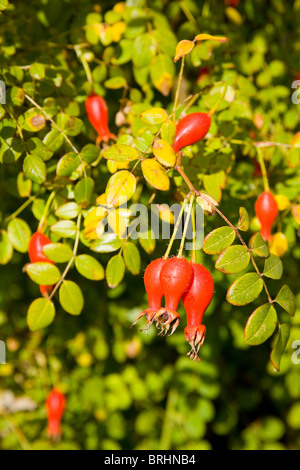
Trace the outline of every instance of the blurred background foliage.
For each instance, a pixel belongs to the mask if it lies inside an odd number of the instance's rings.
[[[14,250],[9,263],[0,267],[0,339],[6,341],[7,365],[0,365],[0,448],[5,449],[253,449],[300,449],[300,364],[292,363],[292,342],[300,339],[299,248],[299,149],[290,146],[300,127],[300,107],[291,102],[292,83],[300,72],[300,1],[262,0],[242,0],[236,7],[224,1],[129,0],[125,3],[64,0],[16,1],[10,4],[1,0],[0,70],[8,91],[8,104],[17,112],[9,116],[0,107],[0,167],[2,220],[18,209],[29,194],[36,194],[45,183],[31,182],[22,171],[22,142],[13,136],[17,127],[42,140],[51,131],[44,122],[30,121],[35,113],[26,108],[22,91],[36,98],[51,117],[61,113],[58,122],[64,126],[64,114],[74,119],[66,131],[80,147],[95,141],[95,134],[85,116],[84,101],[91,88],[84,69],[87,62],[92,74],[95,91],[104,96],[108,104],[111,130],[117,134],[126,125],[137,139],[145,126],[139,116],[150,104],[172,110],[172,97],[179,69],[173,62],[176,43],[182,39],[192,39],[200,32],[228,36],[229,42],[226,47],[207,42],[197,45],[187,59],[182,97],[203,90],[195,109],[209,109],[215,101],[213,90],[215,81],[226,80],[234,97],[222,105],[214,119],[208,140],[185,150],[186,158],[194,157],[190,175],[197,174],[198,181],[221,202],[222,211],[236,224],[240,205],[245,206],[252,218],[251,231],[258,231],[254,214],[254,200],[262,190],[261,176],[253,176],[255,152],[251,144],[252,139],[280,142],[287,145],[267,147],[264,152],[270,175],[270,185],[275,194],[286,196],[290,204],[279,219],[277,230],[285,235],[289,246],[282,258],[284,269],[283,279],[296,294],[298,308],[293,319],[281,311],[281,318],[292,325],[290,340],[282,359],[280,372],[275,372],[269,360],[270,341],[254,348],[244,344],[243,331],[252,307],[234,307],[225,300],[231,277],[216,271],[211,258],[199,252],[198,260],[210,269],[215,281],[215,296],[205,318],[207,333],[198,364],[186,358],[187,346],[183,333],[183,321],[174,335],[163,339],[158,337],[154,327],[147,332],[129,326],[146,305],[142,274],[148,262],[165,252],[167,240],[158,241],[154,252],[142,251],[142,270],[138,277],[127,272],[122,282],[114,289],[109,289],[104,281],[92,282],[72,271],[71,278],[81,286],[86,304],[81,316],[70,316],[58,308],[55,321],[43,331],[29,332],[26,320],[27,305],[37,296],[37,287],[21,270],[28,261],[28,254]],[[46,434],[45,398],[53,385],[58,385],[67,396],[67,407],[63,419],[63,434],[60,442],[51,443]],[[55,171],[57,161],[50,157],[63,155],[64,143],[54,134],[46,139],[52,150],[52,155],[44,155],[48,173]],[[110,172],[105,164],[92,168],[97,196],[102,193]],[[37,202],[21,214],[32,230],[36,230],[41,211]],[[205,233],[222,224],[216,215],[206,219]],[[160,196],[159,202],[168,202],[177,195],[174,191]],[[110,254],[100,254],[97,258],[105,265]],[[271,294],[278,291],[278,283],[270,281]],[[42,128],[31,134],[30,123]],[[183,182],[174,178],[175,186]]]

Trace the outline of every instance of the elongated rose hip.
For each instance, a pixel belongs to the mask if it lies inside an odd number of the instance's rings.
[[[172,334],[180,323],[180,317],[177,311],[179,302],[183,294],[189,286],[191,282],[193,273],[191,265],[186,259],[174,257],[166,260],[161,270],[160,277],[161,288],[165,297],[165,307],[160,309],[154,316],[154,320],[162,329],[161,334],[166,334],[169,330],[171,328],[170,334]]]
[[[108,109],[105,100],[100,96],[96,94],[92,93],[85,101],[85,106],[88,118],[91,124],[97,132],[98,136],[97,141],[101,141],[102,140],[106,142],[110,139],[114,139],[115,138],[114,134],[110,133],[108,125]]]
[[[187,115],[177,123],[175,140],[173,146],[174,151],[177,152],[182,148],[186,146],[191,145],[195,143],[204,138],[208,131],[210,127],[211,123],[211,116],[207,113],[198,112]]]
[[[154,316],[161,307],[161,303],[163,296],[163,291],[161,285],[160,279],[161,267],[165,264],[166,260],[162,258],[158,258],[150,263],[147,267],[144,274],[144,283],[146,291],[148,298],[148,308],[139,314],[133,325],[136,324],[139,319],[146,315],[147,321],[147,327],[151,326]]]
[[[272,239],[271,231],[272,225],[276,218],[278,214],[278,206],[276,200],[270,191],[266,191],[261,194],[256,201],[255,205],[255,209],[256,215],[259,220],[261,224],[261,228],[260,232],[263,239],[267,241],[271,241]]]
[[[199,263],[191,263],[193,274],[193,279],[187,291],[183,294],[182,298],[187,317],[187,325],[184,331],[186,340],[191,345],[191,351],[187,354],[194,360],[199,360],[198,356],[198,352],[205,339],[206,328],[202,323],[202,318],[212,299],[214,291],[214,281],[209,271]]]
[[[54,264],[49,258],[47,258],[43,251],[44,246],[51,243],[51,241],[46,235],[39,231],[36,231],[31,237],[28,248],[29,256],[31,263],[42,262],[46,262]],[[43,296],[48,297],[52,291],[53,286],[49,285],[50,286],[40,285],[40,291]]]
[[[59,439],[61,435],[61,420],[65,409],[66,401],[65,397],[59,390],[54,388],[50,393],[47,398],[46,403],[46,411],[48,422],[48,427],[47,429],[48,435],[54,439]]]

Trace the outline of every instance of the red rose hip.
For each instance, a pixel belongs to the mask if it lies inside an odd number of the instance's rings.
[[[266,191],[261,194],[256,201],[255,205],[255,209],[256,215],[259,220],[261,224],[261,228],[260,232],[262,237],[265,241],[272,241],[271,229],[274,222],[278,214],[278,206],[276,201],[274,197],[270,191]]]
[[[173,146],[174,151],[177,152],[182,148],[186,146],[191,145],[199,141],[204,138],[208,131],[210,127],[211,123],[211,116],[207,113],[196,112],[191,114],[187,115],[177,123],[175,140]]]

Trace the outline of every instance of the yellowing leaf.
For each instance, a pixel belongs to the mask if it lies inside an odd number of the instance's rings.
[[[275,255],[279,257],[282,257],[287,250],[288,248],[288,243],[285,235],[281,232],[278,232],[274,234],[271,244],[269,248],[270,253]]]
[[[173,148],[167,141],[160,139],[161,140],[156,140],[153,146],[153,153],[157,160],[163,165],[167,167],[172,167],[175,165],[176,161],[176,156],[175,152]]]
[[[213,36],[209,34],[198,34],[194,39],[194,41],[207,40],[212,40],[220,42],[224,42],[228,41],[228,38],[226,37],[217,36]]]
[[[284,195],[282,195],[278,194],[280,195],[275,195],[274,197],[277,203],[278,207],[279,210],[281,211],[286,209],[290,206],[290,202],[288,198]]]
[[[170,210],[170,207],[166,204],[161,204],[158,206],[159,212],[159,216],[163,222],[170,224],[174,224],[174,212]]]
[[[175,74],[175,67],[174,63],[169,55],[165,54],[159,54],[151,60],[150,67],[150,74],[151,80],[154,86],[165,96],[167,96],[171,90],[173,85],[173,81]]]
[[[177,44],[176,49],[174,60],[174,62],[176,62],[181,58],[184,56],[185,56],[191,52],[195,45],[193,41],[186,40],[182,40]]]
[[[292,213],[293,217],[296,222],[296,223],[300,225],[300,205],[294,205],[292,208]]]
[[[121,21],[119,21],[112,25],[110,29],[111,29],[112,39],[115,42],[119,42],[122,36],[126,29],[126,25],[125,22]]]
[[[126,217],[126,211],[118,210],[113,210],[108,214],[107,219],[108,223],[110,227],[113,231],[115,233],[120,237],[118,238],[122,238],[126,231],[126,229],[128,225],[128,217]],[[124,213],[125,211],[125,215],[124,217]]]
[[[144,177],[149,184],[155,188],[160,190],[165,191],[169,189],[170,183],[168,175],[164,168],[159,162],[154,159],[147,159],[143,160],[141,166]]]
[[[136,187],[136,179],[134,175],[130,172],[126,170],[121,170],[113,175],[110,179],[107,184],[106,191],[106,201],[109,206],[118,206],[123,204],[127,202],[131,198],[135,191]]]
[[[100,195],[99,195],[96,200],[97,204],[102,205],[106,205],[106,194],[104,193]]]
[[[141,116],[142,121],[148,124],[154,124],[152,125],[163,123],[168,118],[168,114],[167,113],[164,109],[160,108],[152,108],[150,109],[142,112],[140,118]]]

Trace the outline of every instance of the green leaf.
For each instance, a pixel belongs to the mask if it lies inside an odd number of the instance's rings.
[[[215,264],[216,269],[224,273],[231,274],[239,272],[246,268],[248,266],[250,259],[250,255],[247,248],[241,245],[234,245],[225,249],[219,256]]]
[[[55,152],[61,148],[61,147],[64,143],[64,137],[62,133],[55,128],[56,129],[52,129],[49,133],[47,133],[43,140],[43,143],[51,150],[49,151]]]
[[[225,227],[220,227],[214,230],[207,235],[204,240],[203,249],[204,252],[212,255],[221,253],[223,250],[232,244],[235,238],[235,231],[233,228],[224,226]]]
[[[249,303],[256,299],[259,295],[263,288],[263,281],[257,273],[246,273],[241,277],[235,280],[232,285],[228,289],[226,298],[228,302],[232,304],[241,306]]]
[[[155,250],[156,244],[156,240],[154,236],[154,234],[152,230],[148,230],[147,232],[139,232],[139,242],[142,247],[146,253],[151,254]]]
[[[265,261],[264,269],[263,274],[267,277],[273,279],[280,279],[282,275],[283,271],[283,266],[282,262],[278,256],[271,254],[270,255]]]
[[[248,320],[245,329],[244,334],[245,342],[250,345],[258,345],[266,341],[274,332],[276,328],[277,324],[277,314],[275,309],[273,305],[269,304],[264,304],[256,309],[251,315]]]
[[[2,11],[8,8],[9,4],[9,1],[7,0],[0,0],[0,11]]]
[[[249,229],[249,216],[247,211],[244,207],[240,207],[239,212],[240,216],[237,227],[239,230],[246,231]]]
[[[116,76],[109,79],[104,82],[104,86],[109,89],[118,89],[122,88],[127,87],[127,82],[125,77],[121,76]]]
[[[125,270],[125,264],[123,258],[119,255],[114,255],[109,261],[106,268],[106,273],[105,273],[108,286],[111,288],[115,288],[122,280],[124,276]]]
[[[64,128],[65,131],[68,136],[75,136],[79,135],[82,131],[84,126],[82,120],[76,117],[69,117]]]
[[[34,263],[30,263],[25,266],[25,270],[28,275],[32,281],[40,285],[53,285],[59,281],[61,274],[59,270],[54,264],[46,262],[36,262]]]
[[[139,159],[139,153],[137,149],[131,146],[124,144],[116,144],[106,149],[103,153],[104,158],[118,162],[126,162],[133,161]]]
[[[10,91],[10,96],[12,103],[16,106],[22,106],[24,102],[25,98],[25,94],[23,89],[15,86],[13,86]]]
[[[25,174],[26,178],[27,178],[38,184],[39,184],[43,183],[46,179],[46,173],[47,171],[46,166],[44,162],[41,158],[36,155],[29,155],[25,157],[23,165],[23,170]]]
[[[73,252],[69,245],[61,243],[52,243],[48,244],[43,247],[43,251],[47,258],[48,258],[55,263],[63,263],[67,262],[72,258],[73,254]]]
[[[269,251],[267,243],[264,241],[260,233],[258,232],[252,237],[250,241],[249,246],[255,254],[261,257],[266,258],[269,256]]]
[[[77,227],[74,221],[68,220],[62,220],[57,222],[50,227],[51,232],[52,232],[56,235],[63,238],[70,238],[74,236],[77,232]]]
[[[70,152],[65,155],[61,157],[57,164],[56,172],[58,176],[69,176],[77,169],[80,164],[80,157],[74,152]]]
[[[79,213],[80,209],[80,208],[76,202],[70,202],[65,204],[64,204],[58,208],[55,212],[55,215],[60,218],[67,219],[72,219],[77,217]]]
[[[63,282],[59,290],[59,300],[62,307],[66,312],[72,315],[78,315],[81,313],[84,306],[84,298],[81,290],[79,286],[75,282],[71,281],[63,281]]]
[[[280,369],[280,364],[282,355],[285,349],[289,339],[290,333],[290,328],[288,324],[281,324],[279,327],[279,334],[278,332],[276,343],[274,348],[272,349],[270,357],[271,362],[275,369],[275,370],[279,371]]]
[[[16,138],[8,138],[5,141],[1,139],[0,154],[0,162],[5,163],[3,164],[15,163],[23,153],[24,149],[20,140]]]
[[[128,270],[134,275],[138,275],[140,271],[141,265],[141,260],[139,251],[135,244],[131,242],[129,242],[124,245],[123,253],[125,264]]]
[[[161,128],[161,135],[162,139],[166,141],[170,144],[173,145],[175,139],[176,133],[176,124],[172,121],[170,120],[166,122],[165,121]]]
[[[145,34],[140,34],[136,36],[135,40],[132,46],[132,59],[133,63],[137,68],[141,68],[149,65],[155,53],[156,49],[156,43],[151,33],[143,33]]]
[[[11,259],[13,255],[13,247],[10,241],[7,232],[1,228],[0,233],[0,264],[3,265],[7,264]]]
[[[26,141],[26,146],[31,154],[39,156],[43,161],[47,161],[52,158],[53,152],[37,137],[32,137]]]
[[[91,200],[95,184],[93,179],[89,177],[85,177],[76,184],[74,191],[75,199],[77,203],[85,207],[86,206],[91,202]]]
[[[286,285],[284,285],[279,292],[275,299],[275,303],[276,302],[287,312],[292,316],[294,316],[296,309],[296,300],[294,295],[290,288]]]
[[[26,178],[23,172],[20,172],[17,177],[17,188],[18,192],[21,197],[29,197],[31,193],[32,187],[32,181]]]
[[[31,76],[33,79],[42,80],[45,76],[45,65],[41,63],[34,63],[30,65],[29,72]]]
[[[89,164],[93,163],[95,161],[99,158],[100,152],[99,148],[96,145],[92,144],[86,144],[81,150],[80,154],[83,160]]]
[[[115,251],[121,248],[123,241],[119,238],[117,234],[113,233],[108,233],[103,235],[98,239],[91,243],[90,247],[92,251],[99,253],[110,253]]]
[[[208,193],[210,195],[218,202],[220,202],[222,196],[222,192],[221,189],[225,187],[225,173],[223,170],[216,173],[208,175],[205,175],[203,179],[203,184],[205,189]]]
[[[173,61],[169,55],[161,53],[152,58],[150,66],[150,74],[151,80],[155,88],[161,92],[164,96],[168,96],[172,88],[175,74],[175,66]]]
[[[18,251],[22,253],[26,253],[28,249],[28,244],[31,237],[31,230],[27,223],[23,219],[17,218],[13,218],[9,223],[7,229],[8,237],[10,242],[14,248]]]
[[[36,331],[42,329],[51,324],[54,319],[55,315],[55,308],[53,303],[51,300],[44,298],[38,298],[33,301],[29,307],[27,314],[27,322],[28,326],[31,331]]]
[[[89,255],[81,254],[83,255],[78,255],[75,259],[75,265],[77,270],[80,274],[86,278],[91,280],[98,281],[104,279],[104,270],[103,266],[99,263],[97,259]]]

